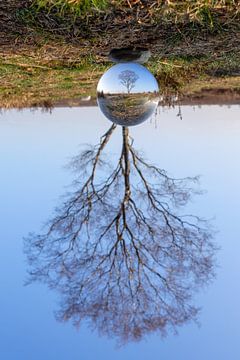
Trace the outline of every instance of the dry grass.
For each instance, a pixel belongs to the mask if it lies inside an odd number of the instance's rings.
[[[0,54],[0,79],[1,83],[0,96],[0,108],[20,107],[35,106],[48,103],[52,103],[59,99],[70,98],[83,97],[87,95],[95,95],[95,89],[96,83],[102,72],[105,67],[104,65],[97,66],[93,59],[87,58],[76,59],[57,58],[47,55],[46,49],[30,56],[23,54]]]
[[[47,10],[49,13],[53,10],[58,16],[63,17],[71,14],[75,20],[78,17],[86,18],[94,13],[101,16],[102,10],[110,12],[112,11],[125,12],[130,9],[133,13],[137,7],[139,22],[143,21],[141,14],[143,14],[146,21],[156,22],[160,21],[167,24],[169,22],[177,24],[186,23],[198,23],[211,29],[219,26],[218,19],[219,14],[227,22],[231,22],[238,18],[240,11],[240,5],[238,0],[186,0],[184,1],[172,0],[91,0],[31,0],[31,2],[37,11],[43,9]],[[227,14],[227,17],[223,16]]]
[[[240,61],[239,1],[198,0],[194,1],[126,0],[105,1],[106,11],[102,12],[100,7],[96,8],[96,1],[81,1],[81,6],[86,5],[85,10],[78,17],[72,9],[80,4],[79,0],[71,4],[71,13],[64,8],[59,12],[56,6],[47,9],[47,2],[62,4],[65,0],[11,0],[6,0],[5,4],[0,4],[0,42],[1,46],[0,61],[0,107],[29,106],[45,103],[51,103],[68,98],[77,98],[87,95],[95,96],[95,87],[100,76],[110,65],[107,59],[107,53],[113,47],[120,46],[148,46],[154,54],[148,65],[159,81],[163,93],[175,92],[192,94],[208,87],[226,89],[238,92],[239,87]],[[42,1],[42,6],[36,8],[36,2]]]
[[[89,95],[96,97],[96,85],[101,75],[111,64],[103,58],[95,55],[81,56],[78,49],[72,45],[60,44],[51,45],[51,43],[31,51],[27,48],[19,53],[4,52],[0,53],[0,79],[1,83],[0,98],[0,108],[23,107],[52,104],[64,99],[74,99],[84,97]],[[190,96],[207,89],[226,89],[235,92],[239,92],[240,86],[240,76],[231,77],[226,74],[221,76],[215,76],[215,72],[224,74],[224,71],[234,71],[239,64],[239,56],[234,57],[232,55],[215,59],[215,62],[208,58],[199,59],[192,57],[183,57],[175,56],[163,58],[155,55],[149,63],[148,66],[157,78],[159,82],[162,94],[176,93]]]

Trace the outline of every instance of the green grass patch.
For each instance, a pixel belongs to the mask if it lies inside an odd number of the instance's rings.
[[[52,10],[53,11],[62,18],[67,14],[71,14],[75,17],[79,17],[86,16],[90,13],[104,10],[109,4],[109,0],[33,0],[33,7],[38,11],[42,9],[48,10],[49,14]]]

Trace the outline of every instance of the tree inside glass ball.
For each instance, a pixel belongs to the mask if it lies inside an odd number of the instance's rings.
[[[140,124],[152,116],[156,109],[158,102],[158,97],[159,89],[157,81],[150,71],[143,66],[137,63],[127,62],[129,63],[120,63],[113,66],[104,73],[99,82],[97,88],[97,97],[98,105],[103,114],[111,121],[116,124],[123,126],[131,126]]]

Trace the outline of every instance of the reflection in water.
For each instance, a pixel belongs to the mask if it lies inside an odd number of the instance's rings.
[[[98,104],[101,110],[106,117],[113,122],[119,125],[126,126],[131,126],[139,124],[151,117],[156,109],[159,100],[158,95],[159,88],[156,80],[152,74],[144,67],[136,63],[121,63],[113,66],[104,74],[100,80],[97,88]]]
[[[122,150],[116,163],[111,167],[105,151],[107,145],[117,125],[112,125],[110,129],[103,135],[99,144],[80,153],[70,164],[76,173],[75,190],[66,196],[64,203],[57,209],[54,217],[49,221],[47,233],[40,235],[32,234],[25,240],[25,250],[28,256],[30,280],[43,282],[61,294],[60,308],[57,314],[58,319],[62,321],[72,320],[77,326],[84,320],[88,320],[99,332],[118,339],[123,342],[140,339],[145,335],[154,331],[164,334],[195,318],[198,310],[192,303],[192,293],[210,281],[213,276],[214,254],[215,250],[212,240],[212,234],[208,223],[193,215],[183,215],[181,210],[195,192],[193,187],[198,178],[173,179],[165,171],[147,162],[135,149],[127,128],[122,128]]]

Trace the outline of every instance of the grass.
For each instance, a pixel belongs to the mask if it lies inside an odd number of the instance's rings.
[[[237,18],[240,12],[240,5],[238,0],[187,0],[183,1],[173,0],[151,0],[147,1],[135,0],[32,0],[32,6],[38,11],[43,9],[49,12],[53,11],[61,17],[71,14],[75,20],[78,17],[88,17],[89,14],[94,13],[100,13],[104,10],[111,10],[126,11],[126,9],[133,9],[138,8],[139,15],[141,18],[141,12],[146,12],[152,22],[157,22],[181,24],[187,22],[193,24],[197,23],[206,26],[210,29],[218,28],[220,26],[218,15],[228,14],[227,22],[232,21]]]
[[[36,11],[40,11],[42,9],[48,10],[48,12],[55,11],[60,17],[64,17],[67,14],[72,14],[74,18],[81,16],[85,16],[91,12],[96,11],[100,11],[106,9],[109,4],[109,0],[32,0],[32,7],[36,9]]]
[[[198,31],[211,33],[220,32],[225,30],[230,27],[239,26],[240,14],[240,2],[237,0],[188,0],[182,1],[170,0],[89,0],[26,0],[28,5],[18,10],[18,18],[27,25],[33,26],[51,31],[63,28],[71,31],[73,27],[82,27],[80,32],[92,37],[97,28],[101,31],[107,26],[106,22],[109,21],[109,26],[113,22],[115,14],[121,17],[124,23],[130,20],[137,26],[161,25],[161,27],[169,29],[173,26],[179,30],[174,34],[175,41],[182,40],[182,36],[195,36]]]
[[[194,82],[194,80],[203,81],[201,82],[207,81],[211,78],[218,78],[222,79],[227,76],[229,77],[240,75],[240,53],[232,53],[230,54],[224,54],[220,56],[205,56],[199,57],[199,55],[195,56],[186,56],[182,55],[176,56],[170,56],[166,59],[157,57],[157,56],[150,61],[149,65],[150,69],[155,75],[163,91],[167,91],[183,92],[187,85]]]
[[[42,50],[34,56],[20,55],[4,56],[3,53],[0,57],[0,77],[1,81],[0,100],[0,107],[5,108],[35,106],[47,104],[53,104],[57,101],[65,99],[74,99],[89,96],[96,97],[96,86],[99,79],[102,74],[111,64],[92,55],[82,57],[78,55],[69,59],[48,59]],[[171,93],[185,94],[192,95],[204,89],[210,89],[223,88],[233,91],[239,91],[240,87],[240,76],[231,77],[226,75],[218,76],[213,75],[217,72],[224,74],[224,70],[234,69],[240,63],[240,55],[233,54],[212,60],[212,58],[204,57],[200,59],[196,57],[186,56],[173,56],[168,58],[164,58],[157,56],[153,57],[147,66],[157,78],[163,95]],[[63,53],[71,53],[71,48],[65,47]]]
[[[89,95],[94,96],[96,82],[106,67],[103,65],[98,67],[88,59],[84,59],[70,63],[59,61],[42,61],[37,58],[31,58],[21,55],[15,55],[11,57],[0,57],[0,77],[1,81],[0,98],[0,106],[4,108],[33,106],[42,105],[66,98],[80,98]]]
[[[239,1],[235,0],[189,0],[181,1],[174,0],[166,2],[160,1],[160,5],[158,8],[159,13],[166,21],[170,20],[176,23],[183,23],[185,22],[198,23],[202,25],[206,24],[209,28],[213,28],[219,25],[218,22],[217,14],[224,13],[222,12],[228,13],[228,20],[232,19],[238,15],[240,10],[240,6]]]
[[[88,95],[95,96],[96,85],[102,73],[111,65],[106,56],[111,48],[131,45],[136,46],[147,46],[152,50],[153,56],[147,65],[158,80],[162,93],[194,94],[202,89],[211,89],[222,88],[239,92],[240,54],[240,1],[220,0],[189,0],[183,1],[147,0],[21,0],[26,5],[14,7],[20,0],[7,0],[9,22],[12,16],[12,25],[4,35],[5,40],[11,35],[7,45],[1,46],[0,61],[0,107],[21,107],[53,102],[68,98],[77,98]],[[0,30],[5,31],[5,24],[0,20]]]

